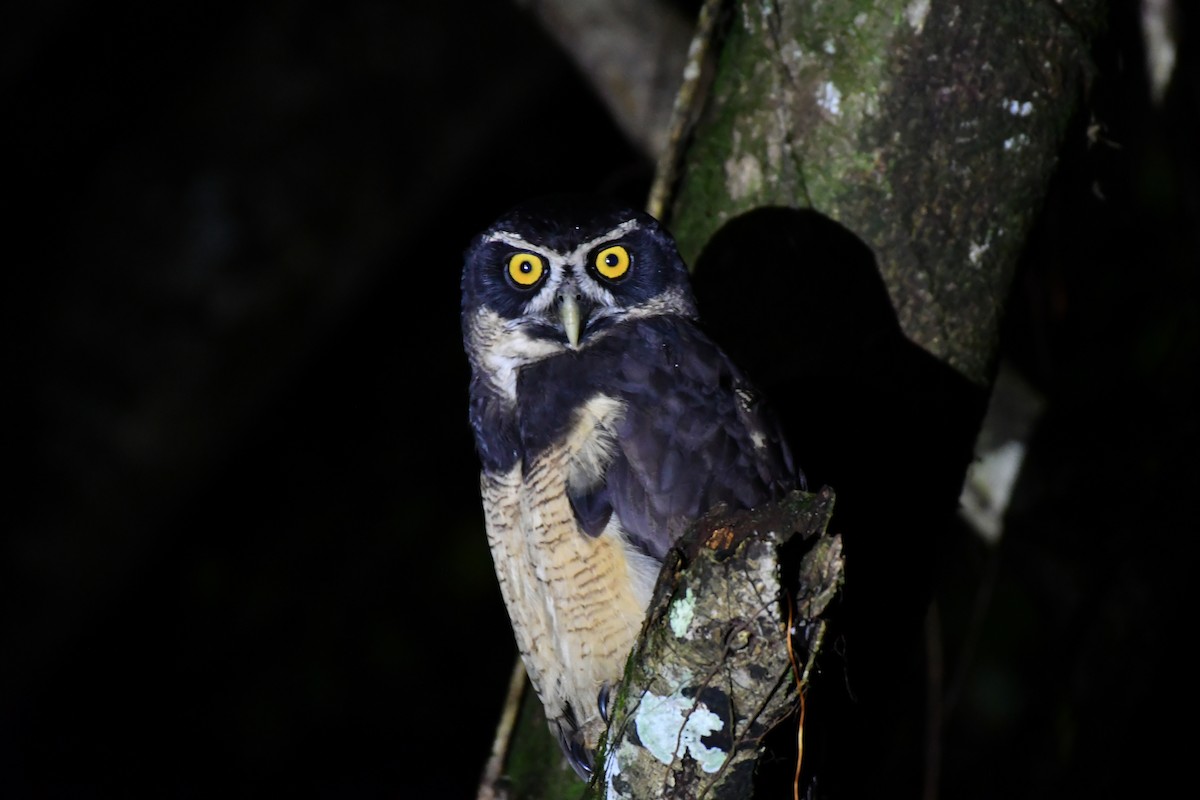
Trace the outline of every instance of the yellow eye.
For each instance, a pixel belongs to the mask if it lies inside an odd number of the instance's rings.
[[[631,262],[631,257],[626,248],[620,245],[613,245],[602,250],[597,253],[594,264],[597,271],[604,277],[610,279],[617,279],[623,276],[629,269]]]
[[[526,287],[531,286],[539,281],[542,276],[544,269],[543,260],[535,254],[523,252],[512,255],[508,262],[508,273],[510,277],[517,285]]]

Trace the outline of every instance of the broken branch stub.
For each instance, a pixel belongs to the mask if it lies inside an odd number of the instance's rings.
[[[815,494],[794,492],[780,501],[746,513],[718,509],[700,520],[664,564],[638,645],[632,655],[615,708],[596,789],[600,796],[611,798],[672,797],[740,798],[750,796],[763,736],[795,712],[802,689],[792,662],[793,657],[803,678],[821,643],[822,615],[842,584],[843,562],[840,538],[825,532],[834,503],[834,493],[828,487]],[[789,621],[793,634],[791,654],[788,641]]]

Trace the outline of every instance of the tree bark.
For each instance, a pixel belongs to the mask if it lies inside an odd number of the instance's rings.
[[[660,577],[642,635],[628,667],[607,742],[602,778],[594,787],[595,796],[609,798],[742,798],[752,796],[763,737],[794,715],[824,631],[823,614],[841,585],[844,565],[840,537],[825,533],[833,508],[833,492],[827,489],[815,495],[795,492],[786,500],[745,513],[715,512],[699,522],[686,546],[672,551]],[[806,550],[798,560],[787,557],[794,533]]]
[[[762,205],[813,208],[855,233],[873,250],[905,335],[977,384],[987,385],[992,371],[1002,307],[1021,249],[1045,194],[1069,123],[1077,112],[1090,75],[1089,47],[1104,19],[1102,0],[1005,0],[983,3],[886,0],[823,2],[744,0],[735,4],[708,104],[687,152],[669,223],[689,264],[723,222]]]

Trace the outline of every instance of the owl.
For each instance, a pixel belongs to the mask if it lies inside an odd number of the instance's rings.
[[[779,425],[748,378],[701,329],[687,269],[670,234],[650,215],[598,197],[557,196],[533,200],[512,209],[474,239],[466,253],[461,285],[464,347],[470,364],[469,417],[481,466],[481,492],[487,539],[521,658],[566,757],[583,779],[591,774],[595,749],[607,723],[609,693],[618,683],[640,629],[663,558],[691,522],[718,503],[748,509],[804,485]]]

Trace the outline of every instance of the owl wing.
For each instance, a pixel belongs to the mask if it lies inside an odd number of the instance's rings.
[[[626,407],[617,432],[617,448],[602,485],[587,495],[571,499],[584,530],[606,521],[609,510],[616,515],[630,542],[659,561],[692,521],[720,502],[735,508],[751,508],[803,484],[778,423],[761,397],[723,351],[688,320],[670,316],[632,326],[614,354],[610,377]]]

